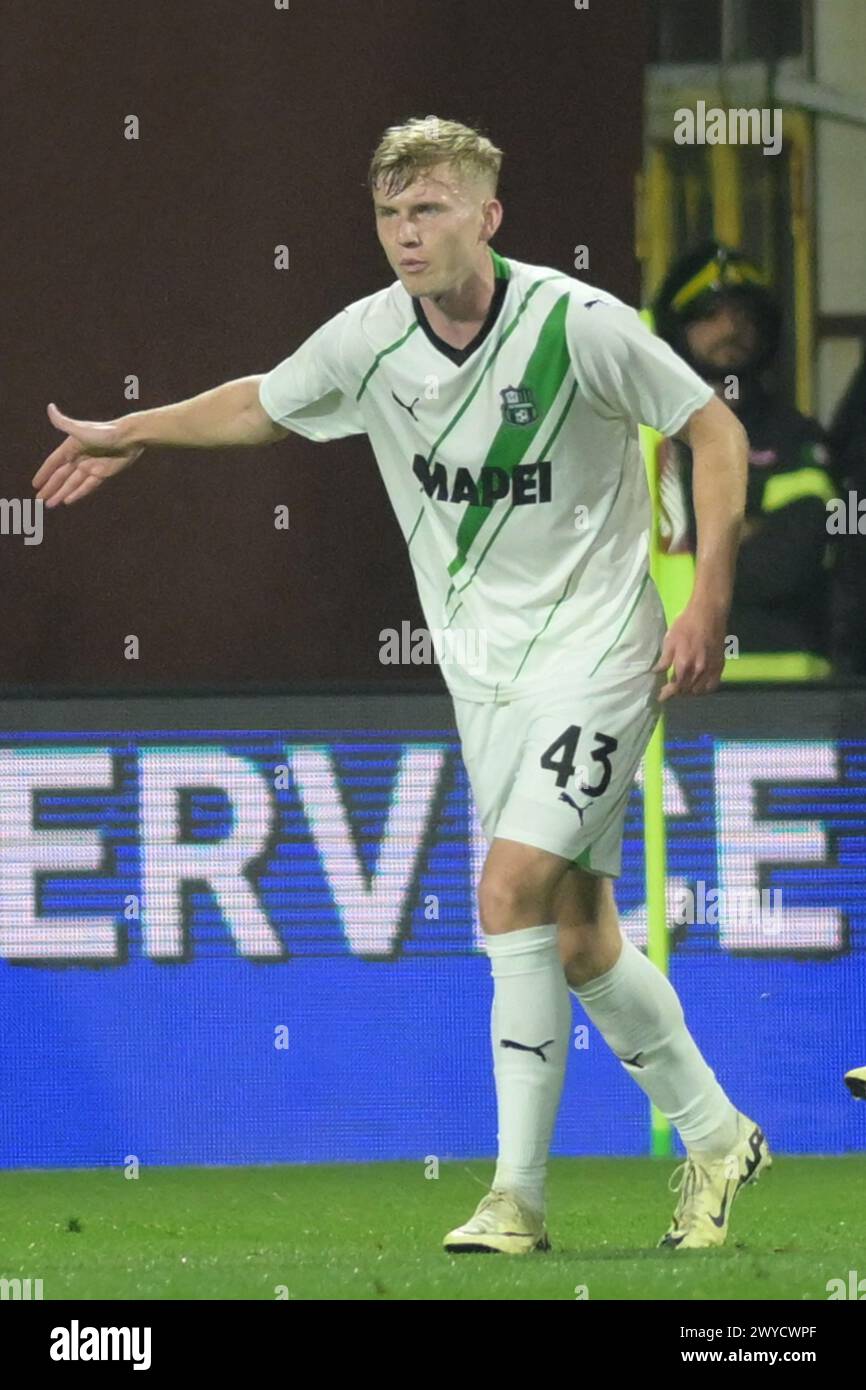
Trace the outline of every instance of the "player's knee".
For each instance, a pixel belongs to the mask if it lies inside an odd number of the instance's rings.
[[[478,898],[481,924],[485,933],[493,934],[554,921],[553,908],[554,886],[545,874],[534,874],[524,871],[512,874],[499,868],[484,871],[479,885]]]
[[[557,899],[560,956],[568,984],[577,987],[586,983],[613,965],[622,948],[622,940],[612,885],[609,879],[569,875],[567,883]]]
[[[582,985],[597,972],[600,933],[597,924],[588,923],[578,928],[574,927],[564,931],[560,926],[559,939],[560,957],[568,985],[576,987]]]

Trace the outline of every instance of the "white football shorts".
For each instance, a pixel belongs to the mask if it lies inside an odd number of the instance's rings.
[[[549,851],[592,874],[616,877],[620,874],[623,831],[627,805],[636,774],[661,710],[657,697],[666,677],[652,672],[661,644],[661,633],[652,638],[646,663],[606,661],[594,677],[582,671],[558,678],[556,686],[501,703],[455,700],[455,715],[472,792],[486,839],[505,838]]]

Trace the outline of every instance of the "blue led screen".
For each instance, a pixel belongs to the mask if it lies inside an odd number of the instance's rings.
[[[485,849],[445,700],[439,725],[413,718],[412,699],[393,700],[362,728],[352,724],[352,699],[323,700],[327,725],[256,723],[250,700],[247,728],[221,726],[218,701],[207,702],[208,722],[141,721],[123,730],[98,726],[99,705],[76,727],[7,728],[0,736],[0,1167],[117,1165],[128,1155],[157,1164],[357,1161],[492,1156],[496,1130],[489,1050],[490,980],[473,896]],[[836,1153],[866,1148],[866,1114],[840,1085],[843,1071],[866,1060],[866,740],[808,726],[772,738],[743,702],[720,730],[669,729],[665,776],[671,971],[693,1033],[736,1104],[762,1123],[779,1152]],[[637,1155],[650,1149],[647,1101],[575,1005],[574,1040],[554,1148],[556,1154]],[[629,810],[618,900],[625,930],[641,946],[646,941],[641,793],[636,786]]]

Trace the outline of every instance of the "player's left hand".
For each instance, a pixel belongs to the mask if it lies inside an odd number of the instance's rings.
[[[658,699],[662,702],[675,695],[699,695],[715,690],[720,682],[725,660],[724,651],[726,613],[691,602],[666,633],[660,658],[653,670],[657,673],[667,673],[673,668],[671,676],[660,692]]]

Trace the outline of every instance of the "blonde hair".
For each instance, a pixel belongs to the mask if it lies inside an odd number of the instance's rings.
[[[372,190],[381,183],[389,196],[396,194],[439,163],[447,163],[459,173],[485,182],[495,197],[503,153],[490,140],[478,131],[455,121],[445,120],[431,115],[423,118],[415,117],[402,124],[387,129],[373,155],[369,170],[369,185]]]

